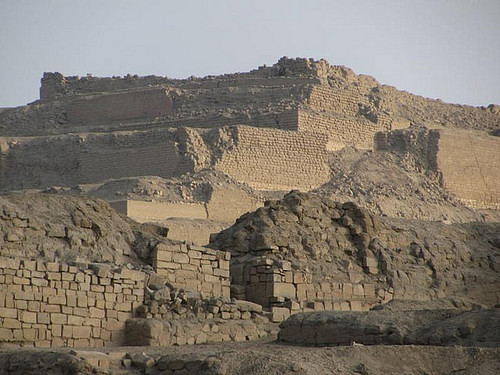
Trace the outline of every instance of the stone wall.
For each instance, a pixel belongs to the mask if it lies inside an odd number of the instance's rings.
[[[125,321],[133,316],[134,309],[143,304],[145,273],[126,269],[116,270],[107,265],[73,266],[58,263],[0,258],[0,346],[16,345],[46,347],[94,347],[124,345]]]
[[[230,253],[182,243],[175,243],[170,245],[164,244],[158,244],[153,255],[153,265],[157,274],[166,278],[171,285],[178,289],[182,289],[203,295],[205,298],[212,297],[230,297],[230,278],[229,269]]]
[[[372,283],[348,282],[336,282],[329,280],[318,282],[313,282],[311,273],[293,270],[289,261],[275,262],[270,258],[255,257],[244,263],[236,263],[231,266],[232,290],[232,296],[239,299],[246,299],[270,309],[272,313],[272,320],[276,322],[282,321],[292,314],[302,311],[321,311],[325,310],[344,311],[365,311],[377,304],[382,300],[389,301],[394,293],[388,287],[382,288]]]
[[[271,129],[261,129],[241,126],[228,129],[229,134],[221,134],[221,138],[226,137],[232,137],[231,147],[223,149],[220,157],[215,163],[215,168],[231,176],[239,182],[245,182],[253,188],[260,190],[290,190],[294,188],[308,190],[319,186],[329,180],[329,172],[327,147],[328,139],[326,135],[303,132],[294,132]]]
[[[276,334],[277,327],[266,323],[268,318],[264,318],[264,322],[256,320],[210,320],[206,321],[193,319],[189,320],[159,320],[139,319],[129,320],[127,323],[127,335],[128,345],[155,346],[163,347],[176,345],[177,346],[213,343],[234,341],[233,342],[253,341],[267,336],[271,334]]]

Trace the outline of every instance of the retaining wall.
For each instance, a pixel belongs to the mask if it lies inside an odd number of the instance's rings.
[[[437,157],[437,166],[442,175],[442,182],[444,187],[453,193],[465,204],[470,207],[477,208],[500,209],[500,137],[488,136],[465,132],[440,131],[439,143]]]
[[[430,171],[440,175],[442,186],[451,192],[467,206],[477,208],[496,209],[500,208],[500,137],[491,136],[472,131],[450,130],[407,129],[378,133],[375,137],[375,149],[379,151],[392,151],[411,154],[420,166]]]
[[[359,148],[369,149],[373,149],[373,138],[376,132],[387,129],[385,123],[374,123],[362,117],[351,117],[336,113],[330,112],[323,112],[307,109],[301,109],[298,113],[298,132],[320,132],[328,135],[330,144],[334,146],[330,149],[339,149],[347,145]]]
[[[243,126],[231,128],[234,143],[230,149],[222,151],[222,155],[215,163],[215,168],[231,176],[238,181],[243,182],[258,190],[287,190],[296,189],[309,190],[317,187],[329,180],[328,154],[327,149],[328,137],[323,134],[317,134],[306,132],[294,132],[271,129],[261,129]]]
[[[121,92],[88,97],[78,98],[72,101],[66,110],[67,120],[72,123],[81,123],[85,124],[94,123],[103,123],[115,121],[139,119],[152,119],[166,114],[172,112],[173,108],[173,103],[172,99],[165,90],[166,89],[146,89],[139,91]]]

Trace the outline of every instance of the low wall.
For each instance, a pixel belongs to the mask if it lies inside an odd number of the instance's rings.
[[[297,314],[280,325],[279,340],[284,342],[302,345],[351,345],[355,343],[363,345],[449,345],[497,347],[499,343],[498,331],[500,324],[497,311],[491,310],[465,311],[447,309],[442,310],[385,311],[353,312],[320,312]]]
[[[144,284],[146,275],[142,272],[127,269],[115,270],[103,265],[86,268],[51,262],[31,261],[0,258],[0,347],[4,346],[69,347],[95,347],[124,345],[125,321],[133,316],[134,309],[143,304],[144,297]]]
[[[182,243],[175,244],[159,244],[156,248],[153,255],[153,266],[158,275],[165,277],[175,288],[182,289],[202,294],[205,298],[210,297],[230,297],[230,278],[229,269],[230,253]]]
[[[277,333],[277,327],[267,323],[253,320],[222,320],[217,321],[211,320],[174,320],[170,321],[164,320],[136,319],[132,319],[127,322],[126,332],[128,345],[155,346],[163,347],[176,345],[176,346],[200,344],[234,341],[232,342],[252,341]]]
[[[152,222],[165,220],[171,218],[182,218],[203,219],[207,219],[207,212],[204,203],[185,203],[181,202],[177,203],[165,202],[152,202],[132,200],[128,200],[124,201],[109,202],[111,206],[120,212],[139,222]]]
[[[325,310],[344,311],[365,311],[378,303],[392,299],[393,291],[376,288],[374,283],[347,283],[327,281],[323,282],[313,282],[311,274],[306,272],[292,270],[290,262],[284,260],[279,264],[269,259],[260,259],[232,265],[231,270],[233,297],[244,299],[260,304],[271,309],[273,322],[282,321],[292,314],[302,311],[321,311]]]
[[[173,218],[180,218],[214,220],[227,223],[231,223],[246,212],[252,211],[263,205],[246,192],[235,189],[233,190],[217,189],[212,191],[211,197],[208,203],[200,202],[193,203],[177,202],[154,202],[134,200],[115,201],[110,203],[111,206],[120,212],[139,222],[155,222],[167,220]]]

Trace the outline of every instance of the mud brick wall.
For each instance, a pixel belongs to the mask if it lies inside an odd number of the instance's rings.
[[[260,113],[244,114],[238,113],[227,116],[220,115],[214,116],[207,115],[199,116],[177,114],[165,117],[160,122],[169,127],[179,127],[210,128],[235,125],[245,125],[257,127],[281,129],[288,130],[297,130],[297,108],[290,110],[281,110],[277,113],[261,114]]]
[[[442,176],[442,183],[444,187],[453,193],[465,204],[474,208],[500,209],[500,137],[489,136],[463,132],[440,131],[439,148],[437,155],[437,164]]]
[[[193,170],[193,161],[177,147],[176,134],[164,129],[140,132],[113,134],[92,134],[85,136],[71,135],[47,137],[25,138],[9,141],[5,152],[0,155],[0,189],[43,188],[53,186],[73,186],[79,184],[100,182],[110,178],[151,175],[161,176],[166,178],[176,176]]]
[[[114,121],[154,118],[171,112],[173,108],[173,103],[172,99],[164,89],[151,89],[145,90],[108,94],[86,98],[80,98],[73,101],[67,109],[67,121],[74,123],[104,123]]]
[[[42,347],[95,347],[124,345],[125,321],[133,316],[134,309],[143,304],[145,273],[126,269],[114,270],[106,266],[96,266],[92,269],[51,262],[30,261],[0,258],[0,346],[18,345]]]
[[[215,168],[224,172],[241,182],[245,182],[253,188],[263,190],[286,190],[297,189],[308,190],[317,187],[329,180],[329,174],[327,145],[328,139],[326,135],[303,132],[304,133],[270,129],[261,129],[243,126],[233,127],[231,135],[235,141],[231,150],[223,150],[220,158],[215,163]]]
[[[377,131],[385,130],[385,125],[372,122],[362,117],[357,118],[346,116],[342,114],[328,113],[305,109],[300,109],[298,119],[298,128],[299,132],[320,132],[329,135],[330,148],[335,149],[339,149],[347,145],[359,148],[369,149],[373,149],[373,138]]]
[[[359,109],[359,103],[365,99],[359,94],[347,91],[339,93],[332,90],[327,87],[317,85],[311,88],[308,99],[308,103],[312,109],[319,111],[324,111],[340,113],[349,116],[357,116]]]
[[[465,204],[474,208],[483,208],[498,209],[500,205],[500,137],[489,136],[478,132],[454,130],[448,130],[408,129],[377,133],[375,137],[375,149],[381,151],[387,150],[412,154],[418,163],[427,170],[439,174],[442,186],[451,192]]]
[[[258,86],[256,87],[269,86],[290,86],[306,84],[317,84],[321,81],[313,77],[308,78],[295,76],[285,77],[273,77],[269,74],[270,68],[263,68],[246,73],[225,74],[223,77],[210,76],[202,78],[178,79],[171,79],[167,77],[157,76],[152,75],[146,76],[129,75],[122,77],[97,77],[89,76],[85,77],[71,76],[66,77],[60,73],[44,73],[41,80],[40,99],[45,100],[53,99],[58,95],[67,95],[99,93],[134,89],[135,90],[154,86],[205,89],[237,86],[241,87]]]
[[[176,288],[198,293],[205,298],[212,297],[230,297],[230,278],[229,269],[230,253],[182,243],[175,243],[170,245],[166,244],[160,244],[156,248],[153,255],[153,266],[158,275],[163,276]]]
[[[117,210],[122,213],[139,222],[149,222],[162,221],[171,218],[182,218],[203,219],[207,219],[207,211],[204,203],[188,203],[180,202],[176,203],[170,202],[152,202],[132,200],[125,200],[123,201],[119,201],[111,202],[110,205]]]

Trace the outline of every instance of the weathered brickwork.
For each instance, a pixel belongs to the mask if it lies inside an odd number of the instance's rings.
[[[347,145],[360,148],[373,149],[373,137],[377,131],[386,130],[385,125],[374,123],[363,118],[353,118],[340,114],[319,112],[310,110],[299,110],[299,118],[298,122],[299,132],[320,132],[328,135],[331,149],[339,149]]]
[[[380,151],[389,150],[412,155],[424,169],[439,174],[443,186],[455,195],[465,204],[474,208],[483,208],[498,209],[500,205],[500,138],[486,135],[477,132],[452,130],[407,129],[377,134],[375,138],[375,149]]]
[[[277,325],[267,323],[268,319],[264,317],[259,317],[264,320],[255,319],[231,320],[208,320],[206,321],[194,319],[188,320],[171,320],[173,321],[164,320],[134,319],[127,322],[127,340],[130,345],[153,346],[158,346],[163,347],[176,345],[177,346],[212,343],[225,342],[235,342],[252,341],[276,333],[278,329]]]
[[[72,266],[53,262],[18,260],[7,258],[0,258],[0,346],[15,345],[46,347],[95,347],[123,345],[125,321],[133,316],[134,309],[141,305],[144,299],[144,285],[146,274],[128,269],[115,270],[105,265],[96,265],[89,268]]]
[[[261,190],[289,190],[294,188],[308,190],[319,186],[329,180],[328,154],[327,149],[328,137],[323,134],[317,134],[305,132],[290,132],[271,129],[260,129],[249,127],[240,126],[231,129],[231,135],[234,139],[233,149],[225,151],[215,164],[215,168],[220,170],[230,175],[238,181],[248,183],[251,187]]]
[[[359,94],[351,92],[336,92],[324,86],[313,86],[309,94],[307,103],[310,105],[313,110],[322,111],[341,113],[350,116],[356,116],[359,112],[359,103],[364,100]]]
[[[84,97],[73,101],[69,106],[66,113],[68,121],[76,123],[86,123],[84,124],[127,120],[132,120],[141,118],[146,119],[152,119],[166,114],[172,111],[173,107],[172,99],[164,89],[150,89],[145,90],[107,94],[88,98]]]
[[[293,270],[289,261],[283,261],[279,264],[268,258],[256,258],[245,263],[236,263],[231,266],[232,286],[233,296],[240,299],[246,299],[262,305],[270,309],[272,313],[272,319],[276,322],[284,320],[291,314],[301,311],[320,311],[324,310],[347,311],[365,311],[382,300],[392,300],[393,291],[388,288],[375,288],[375,284],[367,283],[347,283],[327,281],[319,282],[313,282],[311,273]]]
[[[188,155],[180,150],[176,141],[177,133],[162,130],[154,131],[112,134],[67,135],[63,136],[26,138],[14,140],[4,140],[8,147],[0,157],[2,161],[0,172],[0,189],[10,189],[43,188],[53,186],[74,186],[78,184],[93,183],[113,178],[149,175],[155,175],[168,178],[194,170],[193,162]]]
[[[474,208],[481,208],[500,209],[500,137],[471,134],[460,132],[440,131],[439,150],[437,154],[437,162],[438,168],[442,175],[443,186],[457,196],[465,204]]]
[[[175,288],[182,289],[202,294],[205,298],[212,297],[230,297],[230,278],[229,269],[230,253],[192,245],[187,245],[183,243],[169,245],[161,244],[157,246],[153,256],[153,265],[158,275],[165,277]]]

